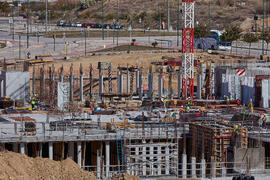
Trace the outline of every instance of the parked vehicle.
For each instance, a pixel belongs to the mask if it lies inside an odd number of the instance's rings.
[[[106,29],[112,29],[112,26],[109,24],[103,24],[103,28]]]
[[[113,24],[112,27],[112,29],[118,29],[122,30],[124,28],[122,26],[115,24]]]
[[[94,24],[94,28],[101,29],[102,27],[102,25],[100,24]]]
[[[220,38],[223,33],[223,31],[215,30],[211,30],[210,33],[211,31],[211,36],[210,34],[209,38],[214,38],[217,42],[219,51],[220,50],[230,50],[231,48],[231,42],[225,42],[220,39],[222,38]]]
[[[65,22],[66,21],[61,20],[57,22],[57,26],[63,26],[63,25]]]
[[[94,28],[95,24],[91,23],[83,23],[82,27],[87,28]]]
[[[82,24],[79,22],[74,22],[76,23],[72,23],[72,27],[82,27]]]
[[[65,27],[71,27],[71,23],[69,22],[64,22],[62,26]]]

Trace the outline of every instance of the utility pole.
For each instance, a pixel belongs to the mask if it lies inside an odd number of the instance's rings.
[[[27,48],[29,48],[29,0],[27,0]]]
[[[86,30],[84,34],[85,34],[85,57],[86,55]]]
[[[211,25],[211,19],[210,21],[211,17],[211,11],[210,0],[208,2],[208,25],[210,29]]]
[[[179,47],[179,27],[180,29],[179,25],[180,26],[179,20],[180,22],[180,17],[179,19],[180,13],[180,0],[178,0],[177,3],[178,3],[177,8],[177,47]]]
[[[264,23],[265,19],[264,21],[265,17],[265,0],[263,0],[263,20],[262,31],[264,31]],[[262,55],[264,55],[264,40],[262,40]]]
[[[14,42],[14,35],[15,33],[14,30],[15,32],[14,27],[14,4],[11,4],[12,12],[12,39]]]
[[[48,19],[48,0],[45,0],[45,5],[46,3],[45,7],[46,5],[45,19],[46,17],[45,22],[45,26],[46,36],[48,32],[47,25],[48,21],[47,23]]]
[[[119,0],[117,0],[117,22],[118,28],[119,26]],[[118,47],[119,35],[119,28],[117,30],[117,45]]]
[[[104,40],[104,0],[102,0],[102,40]]]
[[[19,35],[19,59],[21,59],[21,35]]]
[[[166,0],[168,1],[168,31],[170,31],[170,0]]]
[[[159,18],[159,33],[161,29],[161,16],[160,7],[160,3],[158,3],[158,12],[159,16],[158,14]]]

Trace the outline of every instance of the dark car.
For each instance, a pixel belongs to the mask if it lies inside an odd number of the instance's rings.
[[[62,26],[67,27],[71,27],[71,23],[70,22],[66,22],[62,24],[64,25]]]
[[[104,24],[103,27],[105,29],[112,29],[112,26],[109,24]]]
[[[102,27],[102,25],[100,24],[94,24],[94,28],[101,29]]]
[[[112,26],[112,29],[118,29],[122,30],[124,28],[122,26],[115,24]]]
[[[91,23],[83,23],[82,27],[87,28],[94,28],[95,26],[95,24]]]

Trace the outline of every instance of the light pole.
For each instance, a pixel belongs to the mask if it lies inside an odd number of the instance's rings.
[[[21,35],[19,35],[19,59],[21,59]]]
[[[85,57],[86,55],[86,30],[84,34],[85,34]]]
[[[45,28],[46,34],[47,36],[48,28],[47,30],[47,25],[48,21],[47,23],[48,19],[48,0],[45,0],[46,11],[45,14]]]
[[[178,4],[177,8],[178,6],[177,11],[177,47],[179,47],[179,31],[180,27],[178,26],[180,26],[179,19],[180,21],[179,15],[180,17],[180,0],[178,0],[177,4],[178,2]]]
[[[29,0],[27,0],[27,48],[29,48]]]
[[[119,0],[117,0],[117,26],[118,24],[117,33],[117,45],[118,47],[119,33]]]
[[[14,35],[15,33],[14,30],[15,32],[14,27],[14,4],[10,4],[10,5],[12,9],[12,39],[14,42]]]
[[[104,0],[102,0],[102,40],[104,40]]]
[[[168,31],[170,31],[170,0],[168,0]]]
[[[263,20],[262,31],[264,31],[264,23],[265,9],[265,0],[263,0]],[[264,55],[264,40],[262,40],[262,55]]]
[[[50,26],[51,21],[50,17],[51,13],[51,10],[48,10],[48,26],[49,26],[48,30],[51,31],[51,24]]]

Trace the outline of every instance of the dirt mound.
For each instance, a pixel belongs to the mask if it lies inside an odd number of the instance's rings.
[[[67,159],[61,162],[59,161],[55,161],[45,158],[31,158],[25,155],[20,154],[12,152],[0,152],[0,179],[7,180],[5,179],[20,180],[38,180],[43,179],[43,180],[47,179],[54,180],[71,180],[75,179],[88,180],[96,180],[95,174],[82,170],[75,162],[70,159]]]

